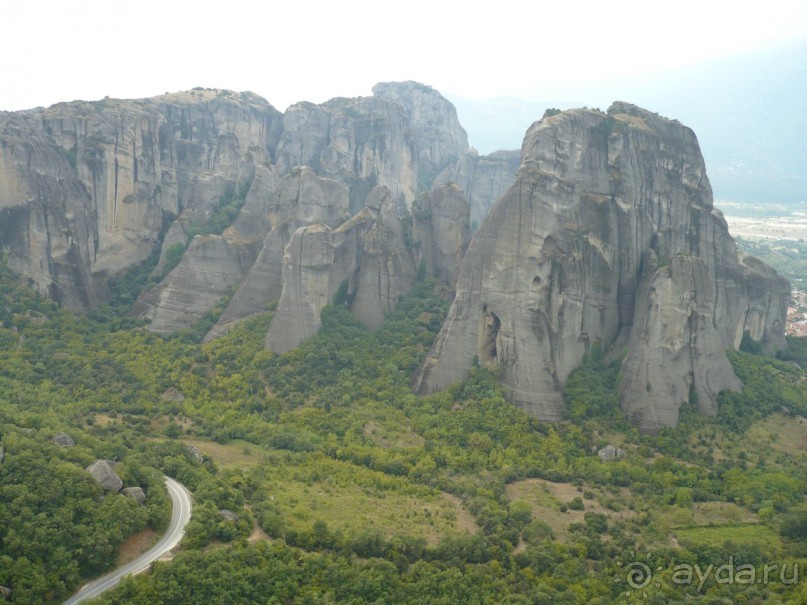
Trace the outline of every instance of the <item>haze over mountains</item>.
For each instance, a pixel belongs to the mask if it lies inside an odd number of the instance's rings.
[[[569,108],[586,106],[604,108],[615,99],[630,101],[688,125],[697,133],[717,200],[753,203],[778,202],[789,204],[807,201],[807,136],[807,114],[805,103],[807,96],[807,45],[801,45],[719,61],[639,78],[620,78],[609,81],[582,82],[554,95],[547,91],[535,90],[531,100],[508,98],[472,99],[446,94],[456,106],[460,120],[469,132],[470,143],[484,155],[498,149],[519,149],[525,129],[548,107]]]

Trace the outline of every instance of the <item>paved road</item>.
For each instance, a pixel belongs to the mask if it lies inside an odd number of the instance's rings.
[[[156,545],[138,558],[108,574],[84,586],[77,594],[65,601],[63,605],[73,605],[98,596],[117,585],[123,577],[139,573],[147,569],[157,559],[178,545],[184,535],[184,529],[190,518],[192,506],[188,490],[181,484],[169,477],[165,477],[167,489],[172,501],[172,516],[168,530]]]

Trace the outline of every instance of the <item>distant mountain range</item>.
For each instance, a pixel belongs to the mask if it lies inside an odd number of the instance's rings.
[[[604,84],[582,84],[560,96],[551,91],[536,91],[535,100],[505,98],[469,99],[446,95],[457,107],[459,119],[469,132],[470,142],[483,154],[500,149],[519,149],[526,128],[542,116],[545,108],[606,107],[616,98],[636,103],[687,125],[697,132],[716,200],[756,204],[775,203],[789,205],[807,201],[807,48],[807,43],[778,50],[635,79],[617,79]]]

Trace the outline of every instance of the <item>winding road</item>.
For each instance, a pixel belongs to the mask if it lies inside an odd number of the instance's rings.
[[[147,569],[153,562],[178,545],[184,535],[185,527],[190,518],[192,506],[189,492],[183,485],[171,478],[165,476],[166,486],[172,501],[172,517],[167,531],[157,544],[145,553],[129,563],[118,568],[112,572],[86,585],[77,593],[63,603],[63,605],[73,605],[98,596],[117,585],[123,577],[139,573]]]

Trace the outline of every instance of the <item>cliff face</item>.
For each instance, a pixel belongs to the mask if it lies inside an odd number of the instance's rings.
[[[399,207],[410,207],[418,191],[427,189],[434,177],[442,168],[458,159],[468,148],[467,136],[458,121],[454,107],[433,89],[413,82],[381,83],[373,87],[374,97],[332,99],[324,104],[299,103],[289,108],[284,117],[284,128],[277,151],[277,166],[281,173],[300,165],[311,166],[319,175],[342,182],[350,189],[350,214],[359,212],[369,192],[377,185],[387,186]]]
[[[376,84],[373,88],[374,97],[392,100],[405,109],[411,129],[411,135],[415,153],[420,189],[426,189],[435,177],[442,169],[458,160],[468,149],[468,141],[467,134],[459,122],[455,107],[432,88],[415,82],[389,82]]]
[[[262,311],[269,300],[277,300],[280,295],[280,259],[292,233],[300,226],[317,222],[338,225],[347,217],[348,193],[344,186],[334,181],[318,177],[308,168],[298,168],[278,179],[275,169],[260,167],[244,206],[234,224],[221,235],[199,235],[194,238],[176,268],[156,287],[141,296],[139,303],[146,310],[142,313],[151,320],[149,330],[160,333],[169,333],[188,327],[210,310],[232,289],[241,284],[222,315],[220,325]],[[213,335],[222,331],[221,325]],[[251,278],[242,282],[245,275]]]
[[[41,292],[72,308],[88,309],[106,298],[105,278],[145,260],[162,236],[163,255],[154,275],[164,273],[167,249],[174,244],[187,245],[190,236],[214,211],[222,196],[251,182],[256,191],[251,192],[232,233],[205,237],[203,244],[190,243],[181,267],[137,306],[152,318],[157,331],[173,330],[212,308],[213,298],[239,285],[256,286],[241,282],[260,253],[264,268],[279,275],[283,248],[297,227],[322,220],[320,216],[299,216],[270,242],[267,235],[282,223],[266,206],[274,192],[261,177],[270,168],[278,179],[305,165],[318,177],[338,183],[347,193],[349,214],[358,213],[372,188],[386,185],[399,208],[407,208],[441,168],[454,161],[467,149],[467,140],[452,105],[431,88],[413,83],[385,83],[377,88],[375,97],[332,100],[321,105],[300,102],[282,115],[255,94],[201,89],[148,99],[64,103],[48,108],[0,115],[0,248],[8,252],[10,267],[30,279]],[[206,271],[191,260],[198,253],[209,260],[239,257],[237,263],[227,261],[226,275],[215,275],[223,264]],[[178,322],[172,292],[197,304]],[[233,305],[229,317],[234,321],[255,310],[254,303]],[[239,297],[279,296],[278,288],[259,286],[261,292]],[[305,206],[307,191],[301,190],[300,207]],[[321,199],[315,196],[309,202],[315,206]]]
[[[63,304],[81,309],[95,305],[105,296],[101,276],[119,271],[147,258],[166,223],[183,213],[203,212],[240,178],[251,174],[254,164],[270,157],[280,135],[282,115],[255,94],[200,90],[135,101],[107,100],[93,103],[77,102],[23,112],[0,114],[0,206],[4,213],[0,235],[0,245],[8,251],[10,267],[31,279],[38,289]]]
[[[414,221],[407,211],[399,209],[391,191],[385,187],[377,187],[369,194],[362,211],[335,229],[323,224],[317,224],[297,229],[283,255],[281,298],[266,339],[267,347],[278,353],[288,351],[319,330],[321,310],[329,303],[346,304],[360,321],[371,330],[381,327],[387,314],[393,310],[400,296],[406,293],[416,281],[416,254],[423,258],[427,273],[436,274],[450,284],[469,237],[468,204],[456,187],[446,187],[421,197],[417,202]],[[446,204],[433,208],[432,200],[446,200]],[[414,240],[420,234],[425,240]],[[345,300],[335,300],[338,294]]]
[[[783,345],[784,314],[789,293],[789,284],[756,259],[740,259],[721,214],[712,207],[712,194],[694,133],[683,126],[627,104],[615,103],[606,115],[592,110],[572,110],[537,122],[527,131],[516,181],[498,201],[474,237],[463,260],[449,316],[430,353],[414,379],[414,388],[421,393],[436,391],[463,377],[477,355],[480,364],[498,366],[512,401],[540,418],[557,421],[564,413],[561,391],[564,381],[595,343],[613,357],[628,351],[623,363],[621,389],[623,406],[634,423],[648,432],[676,424],[679,406],[695,391],[702,411],[714,414],[718,390],[740,387],[723,350],[738,346],[744,330],[771,350]]]
[[[435,277],[452,286],[456,281],[460,263],[469,243],[470,235],[470,207],[459,186],[453,183],[436,188],[429,194],[422,194],[414,203],[412,209],[415,262],[422,266],[426,275]]]
[[[481,157],[475,149],[469,149],[459,160],[445,168],[435,179],[434,185],[457,183],[470,204],[470,218],[472,225],[480,225],[493,205],[510,186],[513,182],[520,163],[521,155],[520,150],[504,151],[497,151]]]

